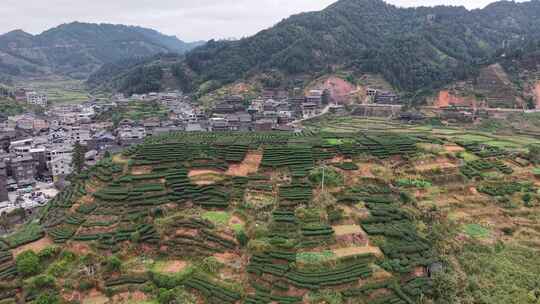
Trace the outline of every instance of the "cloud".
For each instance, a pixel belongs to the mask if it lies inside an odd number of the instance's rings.
[[[22,29],[34,34],[63,23],[68,23],[73,21],[88,22],[98,22],[137,25],[156,29],[167,34],[176,35],[181,39],[189,41],[248,36],[273,25],[290,15],[306,11],[321,10],[336,0],[177,0],[48,0],[44,1],[28,0],[3,0],[0,9],[0,32],[6,32],[15,29]],[[464,5],[470,8],[478,8],[489,4],[492,0],[389,0],[388,2],[399,6],[440,5]]]

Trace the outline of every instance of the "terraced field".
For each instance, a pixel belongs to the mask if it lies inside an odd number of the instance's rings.
[[[307,132],[300,134],[276,133],[180,133],[146,139],[144,144],[132,147],[73,178],[72,184],[49,203],[39,220],[0,241],[0,303],[71,303],[74,299],[86,303],[125,303],[129,298],[152,303],[309,303],[453,303],[466,296],[476,304],[487,298],[498,304],[495,292],[469,293],[474,283],[466,279],[474,276],[483,286],[489,286],[491,276],[477,274],[474,261],[461,259],[461,253],[487,261],[491,247],[499,260],[508,255],[517,260],[540,249],[539,181],[525,145],[514,151],[484,143],[477,136],[468,142],[454,133],[396,129],[361,131],[361,125],[349,133]],[[518,289],[534,298],[539,287],[526,279]],[[516,276],[508,265],[494,264],[491,269],[502,269],[508,277]],[[497,293],[513,290],[512,286],[498,283]]]

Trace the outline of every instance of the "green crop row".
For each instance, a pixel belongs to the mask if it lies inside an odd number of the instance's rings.
[[[193,276],[183,283],[186,287],[194,289],[198,291],[206,297],[211,299],[214,298],[219,300],[223,303],[235,303],[241,299],[241,295],[236,292],[220,286],[205,279],[195,276]]]

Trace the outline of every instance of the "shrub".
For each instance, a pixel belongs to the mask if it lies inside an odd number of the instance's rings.
[[[111,272],[115,272],[120,271],[122,265],[122,261],[116,256],[112,256],[107,259],[106,266],[107,271]]]
[[[401,191],[399,195],[400,195],[400,199],[403,203],[407,205],[408,204],[412,204],[414,205],[416,201],[415,200],[413,196],[407,192],[403,191]]]
[[[308,296],[310,303],[319,303],[336,304],[340,304],[344,303],[343,295],[339,292],[335,291],[325,290],[323,291],[316,292],[314,293],[310,293]]]
[[[39,258],[37,254],[32,251],[26,251],[19,255],[16,259],[16,267],[18,272],[24,276],[28,276],[33,275],[39,273]]]
[[[45,248],[38,253],[38,255],[41,261],[50,259],[57,255],[59,253],[60,249],[59,247],[55,246],[50,246],[46,248]]]
[[[175,300],[174,291],[172,290],[168,290],[163,288],[159,290],[158,301],[161,304],[167,304],[171,303]]]
[[[59,299],[56,295],[48,293],[45,293],[38,296],[35,302],[35,304],[55,304],[60,303]]]
[[[529,193],[525,193],[522,198],[524,203],[526,207],[532,207],[532,204],[531,204],[533,196]]]
[[[81,291],[86,291],[91,290],[95,286],[94,282],[87,278],[84,278],[80,280],[78,288]]]
[[[54,288],[55,286],[55,279],[53,276],[47,275],[42,275],[35,277],[31,282],[31,286],[36,289],[41,289]]]
[[[211,274],[215,274],[222,268],[223,264],[219,262],[216,258],[212,257],[207,257],[200,263],[200,267],[203,271],[208,273]]]
[[[236,232],[236,238],[239,243],[241,247],[245,247],[248,243],[249,242],[249,238],[248,237],[243,229],[241,229]]]
[[[311,171],[309,178],[314,186],[321,185],[323,180],[323,172],[324,174],[324,186],[331,187],[338,187],[343,185],[344,181],[344,177],[335,169],[330,167],[324,168],[317,168]]]

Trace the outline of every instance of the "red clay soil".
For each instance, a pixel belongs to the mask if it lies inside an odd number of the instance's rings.
[[[162,269],[163,272],[166,273],[176,273],[180,272],[185,269],[188,264],[186,263],[188,262],[178,260],[174,260],[166,263],[166,264]]]
[[[347,81],[337,77],[333,76],[327,79],[323,84],[323,88],[329,90],[331,96],[334,101],[341,104],[347,102],[350,94],[356,90],[355,86]]]
[[[146,301],[148,298],[143,292],[137,291],[133,291],[135,292],[126,292],[115,295],[112,299],[112,303],[137,303]]]
[[[466,98],[458,96],[456,96],[452,94],[447,90],[443,90],[439,92],[439,96],[435,101],[434,107],[435,106],[439,108],[448,107],[451,105],[460,106],[469,106],[475,108],[476,108],[476,101],[472,98]]]
[[[36,253],[54,244],[54,242],[48,237],[46,237],[39,240],[19,247],[13,250],[13,254],[15,257],[25,251],[30,250],[34,251]]]
[[[230,176],[240,176],[244,177],[250,175],[248,174],[256,173],[258,170],[263,157],[262,153],[258,152],[249,152],[246,156],[244,160],[239,164],[231,164],[226,174]]]
[[[539,109],[540,109],[540,81],[539,81],[537,82],[536,83],[534,89],[535,100],[536,102],[536,108]]]
[[[70,242],[68,246],[69,250],[80,256],[85,255],[90,253],[91,251],[90,247],[86,244],[81,242]]]

